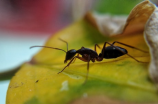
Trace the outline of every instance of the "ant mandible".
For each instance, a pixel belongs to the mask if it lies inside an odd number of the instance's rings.
[[[68,50],[68,43],[65,41],[61,39],[58,39],[66,43],[67,45],[67,51],[63,50],[64,49],[57,48],[46,46],[33,46],[29,48],[40,47],[49,48],[53,49],[60,50],[66,53],[66,56],[64,62],[65,63],[69,60],[71,61],[59,72],[58,73],[58,74],[64,71],[66,67],[68,67],[73,61],[74,60],[77,58],[83,61],[87,62],[87,73],[85,81],[86,82],[88,78],[89,68],[89,63],[90,61],[95,62],[95,60],[98,61],[102,61],[104,57],[106,59],[116,58],[126,54],[127,55],[135,60],[135,61],[140,62],[142,62],[138,60],[133,57],[134,56],[129,55],[126,49],[118,46],[113,45],[116,43],[132,48],[143,52],[148,53],[147,51],[144,51],[135,47],[129,45],[116,41],[115,40],[112,44],[108,42],[105,42],[102,49],[101,53],[98,55],[96,51],[96,47],[100,48],[101,47],[97,44],[95,44],[94,49],[94,50],[88,48],[82,47],[80,49],[76,50],[74,49]],[[106,48],[106,44],[108,44],[111,46],[107,46]],[[74,55],[79,54],[76,56]],[[81,55],[82,57],[78,56]]]

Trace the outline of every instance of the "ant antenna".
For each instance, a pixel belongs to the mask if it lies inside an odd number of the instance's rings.
[[[66,43],[67,45],[67,52],[68,50],[68,43],[67,42],[60,38],[58,39]]]
[[[66,51],[62,49],[52,47],[46,46],[34,46],[30,47],[30,49],[36,47],[40,47],[49,48],[53,49],[60,50],[64,51],[66,54]]]

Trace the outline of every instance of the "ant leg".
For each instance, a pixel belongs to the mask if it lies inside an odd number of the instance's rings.
[[[89,69],[90,56],[91,55],[88,55],[87,66],[87,73],[86,78],[84,83],[86,83],[87,79],[88,79]]]
[[[132,56],[127,53],[124,52],[112,44],[107,42],[107,43],[115,48],[121,52],[128,55],[128,56],[132,58],[138,62],[146,63],[147,62],[143,62],[136,59]]]
[[[58,73],[58,74],[64,71],[65,68],[68,67],[77,56],[73,57],[69,63],[59,72]]]
[[[96,60],[98,61],[102,61],[104,57],[104,53],[106,46],[106,44],[109,42],[105,42],[102,49],[101,54],[102,54],[100,58],[99,56]]]
[[[58,73],[58,74],[64,71],[64,69],[70,65],[75,58],[77,58],[83,61],[87,62],[87,60],[81,57],[77,56],[73,57],[67,65],[59,72]]]
[[[129,47],[143,52],[145,53],[149,53],[148,52],[135,47],[122,43],[122,42],[115,41],[111,44],[114,45],[116,43]]]
[[[88,55],[88,59],[87,60],[81,57],[76,57],[79,59],[83,61],[87,62],[87,72],[85,82],[82,84],[85,84],[88,78],[89,70],[89,65],[90,59],[90,55]]]
[[[77,58],[75,58],[72,63],[74,63],[76,59]],[[76,55],[79,57],[79,54]]]
[[[101,47],[97,44],[95,44],[94,49],[97,53],[96,48],[96,47],[100,48]]]
[[[132,58],[138,62],[146,63],[148,62],[143,62],[136,59],[132,56],[127,53],[126,53],[128,56]]]
[[[88,59],[84,59],[83,57],[79,57],[77,56],[75,57],[83,61],[87,62],[87,71],[86,78],[84,83],[86,83],[87,79],[88,79],[89,69],[90,56],[91,55],[88,55]]]
[[[88,62],[87,65],[87,72],[86,79],[84,83],[87,81],[89,72],[89,66],[90,58],[90,54],[88,57],[88,60],[85,59],[81,57],[77,56],[76,56],[72,59],[71,60],[59,73],[58,74],[64,71],[64,69],[70,65],[74,59],[78,58],[79,59],[83,61]]]

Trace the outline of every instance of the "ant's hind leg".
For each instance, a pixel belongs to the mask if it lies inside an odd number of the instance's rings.
[[[135,61],[145,63],[149,63],[147,62],[143,62],[138,60],[132,56],[127,53],[126,53],[117,47],[113,45],[115,42],[116,44],[116,40],[114,43],[113,41],[113,44],[108,43],[107,41],[107,43],[118,50],[124,54],[125,54],[134,59]]]
[[[138,62],[145,63],[149,63],[147,62],[143,62],[138,60],[132,56],[127,53],[126,53],[128,56],[132,58]]]
[[[114,45],[116,43],[129,47],[143,52],[145,53],[149,53],[150,52],[146,51],[140,49],[126,44],[121,42],[115,41],[111,44]]]

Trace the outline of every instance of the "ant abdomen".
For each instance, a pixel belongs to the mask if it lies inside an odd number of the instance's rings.
[[[116,58],[124,55],[128,53],[126,49],[117,46],[114,47],[113,46],[109,46],[105,48],[105,50],[104,50],[104,55],[103,58],[107,59]],[[102,50],[102,53],[99,54],[99,57],[102,57],[103,50]],[[115,47],[117,47],[115,48]],[[116,48],[118,48],[116,49]]]

